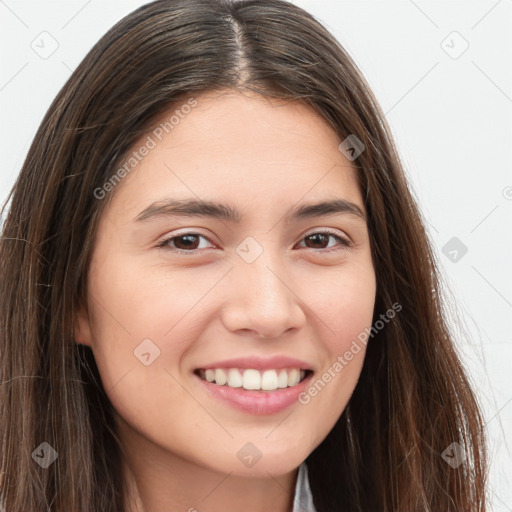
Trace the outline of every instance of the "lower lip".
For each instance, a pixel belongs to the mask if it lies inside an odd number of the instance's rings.
[[[250,414],[257,415],[269,415],[278,413],[298,402],[298,397],[307,387],[312,375],[311,373],[296,386],[263,392],[252,390],[246,390],[242,388],[232,388],[225,385],[222,386],[208,382],[195,375],[205,387],[210,394],[237,409]]]

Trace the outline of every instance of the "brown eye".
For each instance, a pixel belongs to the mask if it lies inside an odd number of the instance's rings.
[[[341,247],[351,247],[351,242],[335,233],[328,231],[323,231],[310,234],[303,239],[306,243],[307,248],[324,250],[322,252],[329,252],[337,250]],[[338,241],[338,244],[333,245],[329,245],[332,238]]]
[[[162,241],[158,246],[159,248],[175,249],[179,251],[187,252],[191,252],[204,247],[200,247],[201,242],[200,241],[201,239],[205,240],[210,243],[208,239],[202,235],[195,233],[185,233],[177,236],[170,237]]]

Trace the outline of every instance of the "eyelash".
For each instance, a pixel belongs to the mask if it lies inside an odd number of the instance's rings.
[[[340,242],[338,248],[318,249],[312,249],[324,253],[332,253],[344,249],[353,247],[353,243],[349,240],[340,236],[338,233],[328,229],[312,232],[301,239],[301,243],[304,240],[317,234],[328,235],[335,238]],[[192,255],[196,254],[199,249],[186,250],[174,248],[169,246],[169,242],[183,237],[192,235],[197,237],[201,237],[213,244],[207,237],[199,233],[191,232],[186,232],[179,235],[175,235],[160,242],[157,247],[165,250],[169,250],[181,254]]]

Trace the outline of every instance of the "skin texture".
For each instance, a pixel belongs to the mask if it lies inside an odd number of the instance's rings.
[[[297,403],[276,414],[259,416],[240,411],[210,396],[193,370],[213,362],[235,357],[284,355],[308,361],[317,379],[343,355],[360,332],[371,326],[376,286],[366,222],[355,215],[344,213],[286,222],[286,214],[300,204],[342,198],[364,208],[353,165],[337,148],[341,140],[321,117],[303,103],[273,100],[252,94],[226,91],[197,97],[198,105],[115,187],[114,196],[100,218],[89,274],[88,311],[80,311],[76,340],[92,348],[105,389],[115,409],[118,432],[126,452],[125,476],[133,499],[149,511],[190,510],[217,512],[291,511],[297,468],[326,436],[343,411],[357,383],[364,357],[364,348],[306,405]],[[213,200],[232,205],[244,213],[240,224],[203,217],[160,216],[139,223],[133,219],[150,204],[169,198]],[[133,353],[144,339],[151,339],[161,354],[147,367]],[[250,264],[235,251],[249,235],[264,249],[261,255]],[[263,454],[260,460],[250,468],[241,463],[236,453],[249,441]],[[353,244],[349,249],[332,236],[314,242],[306,236],[330,229]],[[157,247],[164,239],[189,233],[202,235],[187,245],[179,237],[164,248]]]

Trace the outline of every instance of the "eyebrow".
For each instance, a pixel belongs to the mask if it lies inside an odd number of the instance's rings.
[[[135,217],[135,222],[140,222],[164,216],[204,217],[226,221],[239,224],[243,217],[242,212],[233,206],[212,201],[206,201],[198,199],[183,199],[179,200],[166,198],[151,204]],[[340,214],[355,215],[366,222],[366,215],[358,205],[340,198],[318,202],[300,205],[285,216],[288,221]]]

